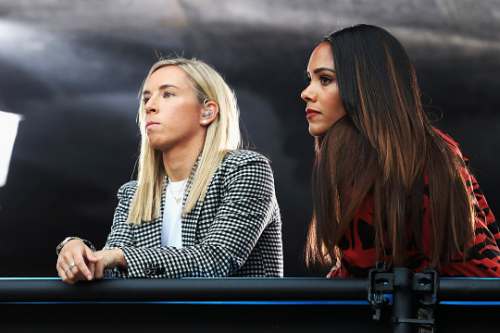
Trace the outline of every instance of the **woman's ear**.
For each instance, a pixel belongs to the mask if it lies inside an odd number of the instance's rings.
[[[219,110],[216,102],[206,99],[203,103],[200,114],[200,123],[202,126],[206,126],[213,122],[217,116]]]

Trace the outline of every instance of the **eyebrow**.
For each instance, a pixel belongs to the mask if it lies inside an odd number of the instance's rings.
[[[335,70],[334,70],[330,68],[325,67],[321,67],[316,69],[312,72],[315,74],[317,74],[323,71],[329,71],[335,74],[336,74]]]
[[[159,90],[164,90],[168,88],[173,87],[179,89],[178,87],[172,84],[165,84],[161,86],[160,85]],[[142,94],[144,95],[152,93],[148,90],[144,90]]]

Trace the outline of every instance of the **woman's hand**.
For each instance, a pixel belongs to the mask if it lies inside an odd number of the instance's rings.
[[[104,250],[96,252],[94,254],[98,261],[95,266],[94,275],[96,279],[102,279],[103,275],[104,269],[108,269],[118,267],[123,268],[127,268],[127,264],[125,259],[123,250],[119,248],[116,249]]]
[[[63,282],[73,284],[81,280],[93,280],[96,265],[99,260],[91,249],[81,241],[76,239],[70,241],[62,248],[57,261],[56,268]]]

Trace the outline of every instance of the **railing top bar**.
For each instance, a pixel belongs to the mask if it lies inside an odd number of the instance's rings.
[[[283,277],[279,278],[265,277],[250,277],[246,278],[236,277],[207,278],[206,278],[181,278],[176,280],[237,280],[241,281],[242,280],[246,281],[251,280],[277,280],[281,281],[286,280],[297,280],[327,280],[331,281],[346,280],[348,279],[331,279],[324,277]],[[50,280],[58,281],[62,280],[58,277],[0,277],[0,281],[27,281]],[[500,278],[484,278],[478,277],[474,278],[470,277],[441,277],[440,280],[443,281],[500,281]],[[105,280],[121,280],[123,279],[117,278],[105,278]],[[135,279],[135,281],[145,281],[149,279]],[[365,280],[363,279],[349,279],[352,280]],[[163,279],[166,281],[170,279]]]
[[[0,302],[62,302],[149,301],[153,302],[166,301],[266,301],[352,301],[368,300],[368,283],[366,279],[291,278],[199,278],[177,279],[109,279],[88,283],[84,282],[73,285],[67,285],[57,278],[0,278]],[[478,278],[444,278],[439,281],[438,297],[439,301],[500,301],[500,279]]]
[[[338,300],[367,300],[367,288],[365,279],[344,279],[333,284],[331,279],[248,279],[244,278],[212,279],[192,279],[133,279],[129,280],[113,279],[73,285],[68,285],[59,280],[50,279],[34,280],[0,280],[0,302],[28,302],[109,301],[244,301],[315,301]]]

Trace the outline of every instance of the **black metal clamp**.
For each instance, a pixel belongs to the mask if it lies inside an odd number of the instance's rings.
[[[411,333],[414,327],[418,327],[421,332],[431,332],[435,324],[434,315],[434,307],[438,304],[437,296],[439,285],[439,277],[437,273],[433,268],[425,267],[422,273],[415,273],[407,268],[395,268],[390,271],[387,270],[385,262],[377,262],[376,267],[369,271],[368,282],[368,300],[375,312],[372,320],[379,321],[382,307],[388,303],[388,299],[384,298],[384,294],[393,294],[393,313],[392,322],[394,326],[394,332],[399,333]],[[419,305],[415,312],[415,304]]]
[[[379,261],[374,268],[369,271],[368,278],[368,301],[375,312],[373,315],[373,321],[379,321],[382,307],[390,302],[388,299],[383,297],[384,293],[388,294],[392,293],[393,289],[393,279],[394,277],[392,273],[388,273],[386,267],[386,261]]]

